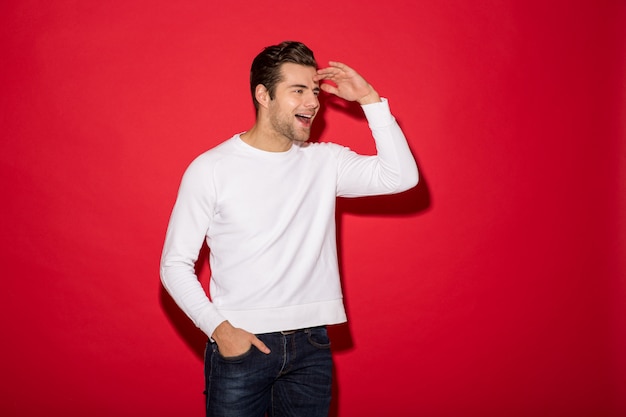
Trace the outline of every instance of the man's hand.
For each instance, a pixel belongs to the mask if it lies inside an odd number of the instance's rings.
[[[253,345],[260,351],[266,354],[270,354],[270,349],[259,339],[253,334],[241,329],[233,327],[228,321],[224,321],[216,328],[212,336],[218,346],[220,354],[224,357],[234,357],[246,353]]]
[[[354,70],[341,62],[329,61],[329,67],[317,71],[316,81],[325,80],[332,81],[335,85],[327,83],[321,83],[320,88],[325,91],[348,101],[355,101],[362,105],[368,104],[381,101],[380,96],[368,82]]]

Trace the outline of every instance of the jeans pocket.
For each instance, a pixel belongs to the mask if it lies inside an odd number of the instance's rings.
[[[223,356],[219,351],[219,349],[216,344],[214,347],[214,351],[216,354],[222,361],[230,363],[238,363],[243,362],[246,358],[252,354],[254,347],[252,344],[249,349],[245,352],[239,355],[233,356]]]
[[[331,345],[326,328],[324,327],[317,327],[315,328],[308,329],[304,331],[307,335],[308,342],[313,346],[319,349],[329,349]]]

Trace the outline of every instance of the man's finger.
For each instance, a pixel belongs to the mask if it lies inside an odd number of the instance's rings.
[[[338,90],[335,86],[325,83],[321,84],[320,83],[320,88],[324,91],[331,94],[337,95]]]
[[[251,341],[253,346],[254,346],[260,351],[263,353],[268,354],[271,352],[269,348],[259,339],[257,337],[253,337],[255,338]]]

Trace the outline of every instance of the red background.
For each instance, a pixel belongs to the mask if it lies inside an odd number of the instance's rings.
[[[302,40],[313,48],[320,63],[339,59],[358,69],[389,101],[421,166],[422,181],[416,189],[398,196],[341,202],[339,215],[341,263],[350,324],[332,329],[336,367],[334,416],[622,416],[626,414],[626,223],[626,87],[626,4],[622,1],[385,1],[281,2],[136,1],[102,2],[29,0],[1,2],[2,92],[0,101],[2,218],[2,342],[0,413],[4,416],[202,416],[202,338],[159,286],[158,265],[166,226],[183,170],[195,156],[254,123],[247,82],[250,60],[265,46],[287,39]],[[374,150],[365,124],[353,109],[327,105],[316,133],[365,153]],[[200,267],[203,282],[208,279],[208,268]]]

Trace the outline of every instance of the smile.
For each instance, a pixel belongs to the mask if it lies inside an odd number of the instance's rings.
[[[299,121],[305,125],[308,126],[312,123],[313,115],[311,114],[296,114],[296,119],[297,117]]]

